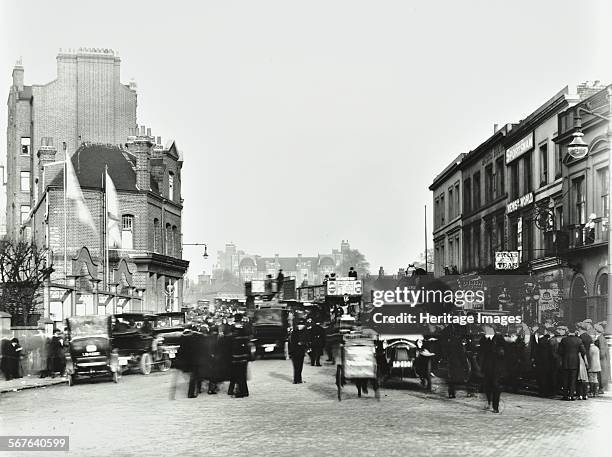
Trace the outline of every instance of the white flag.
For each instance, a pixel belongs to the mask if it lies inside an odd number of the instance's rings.
[[[119,207],[119,203],[116,188],[107,170],[105,172],[105,184],[107,208],[107,232],[108,248],[114,249],[117,248],[121,248],[122,244],[120,222],[121,224],[121,217]]]
[[[85,202],[83,194],[71,160],[68,156],[65,161],[66,178],[66,198],[70,200],[75,204],[76,210],[76,215],[79,221],[89,227],[94,231],[97,232],[97,228],[95,224],[92,216]]]

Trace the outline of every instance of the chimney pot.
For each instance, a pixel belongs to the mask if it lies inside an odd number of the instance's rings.
[[[151,128],[147,128],[147,136],[150,137],[151,137]]]
[[[144,126],[140,126],[140,135],[143,136],[145,135],[145,131],[146,127],[143,125]]]
[[[499,126],[496,122],[494,125],[494,132],[492,133],[496,133],[499,129]]]

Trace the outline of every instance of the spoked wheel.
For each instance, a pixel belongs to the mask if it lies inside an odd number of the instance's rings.
[[[336,377],[337,393],[338,401],[341,401],[342,391],[342,367],[339,365],[337,366]]]
[[[168,371],[171,367],[171,360],[168,354],[162,354],[162,359],[158,364],[159,370],[163,372]]]
[[[151,353],[146,352],[144,353],[143,353],[140,359],[140,366],[139,366],[141,374],[147,375],[151,373],[152,365],[152,358],[150,354]]]

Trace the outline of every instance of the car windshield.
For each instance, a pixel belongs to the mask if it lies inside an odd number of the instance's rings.
[[[116,315],[115,318],[116,320],[114,330],[116,332],[120,332],[132,330],[137,330],[143,328],[145,325],[145,321],[144,317],[138,316],[126,316]]]
[[[181,316],[158,316],[155,326],[157,328],[165,328],[178,327],[184,325],[184,318]]]
[[[256,311],[255,312],[253,322],[256,325],[283,325],[282,310],[278,309],[261,309]]]
[[[108,336],[108,318],[104,316],[72,316],[68,321],[70,332],[72,337],[74,337],[101,335]]]

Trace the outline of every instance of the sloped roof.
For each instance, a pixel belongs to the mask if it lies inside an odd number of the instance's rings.
[[[71,160],[81,187],[88,188],[102,188],[102,182],[105,166],[108,166],[108,172],[113,181],[115,186],[118,191],[137,191],[136,184],[136,175],[131,163],[124,155],[124,151],[117,147],[109,145],[93,144],[84,144],[72,155]],[[63,186],[63,168],[49,185],[53,186]]]

